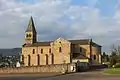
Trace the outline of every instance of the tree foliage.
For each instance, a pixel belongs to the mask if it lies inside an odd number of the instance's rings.
[[[112,48],[112,50],[110,58],[110,65],[112,66],[116,64],[116,63],[120,63],[120,45],[113,45]]]
[[[109,55],[108,55],[104,52],[103,51],[102,58],[102,62],[109,62]]]
[[[114,54],[119,55],[120,55],[120,45],[114,45],[113,43],[112,48],[112,52],[114,52]]]
[[[110,65],[111,67],[117,63],[117,57],[116,52],[112,52],[110,58]]]

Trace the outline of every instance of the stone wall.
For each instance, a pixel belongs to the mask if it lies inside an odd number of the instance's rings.
[[[53,65],[41,66],[31,67],[27,67],[13,68],[0,68],[0,74],[2,74],[6,73],[4,74],[9,73],[35,73],[48,72],[62,72],[63,71],[63,67],[65,71],[70,72],[74,72],[77,70],[71,71],[71,66],[75,66],[75,63],[70,63],[72,64],[61,64]]]

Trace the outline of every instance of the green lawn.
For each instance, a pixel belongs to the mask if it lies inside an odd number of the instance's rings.
[[[120,68],[110,68],[112,69],[105,70],[104,73],[111,74],[120,74]]]

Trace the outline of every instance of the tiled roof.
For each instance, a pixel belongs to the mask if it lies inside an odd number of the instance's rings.
[[[50,42],[39,42],[35,43],[35,45],[42,46],[50,46]]]
[[[22,46],[28,47],[41,46],[50,46],[50,42],[38,42],[36,43],[35,43],[31,45],[32,44],[28,45],[30,44],[25,45],[25,44]]]
[[[72,43],[70,44],[76,44],[85,45],[90,44],[90,40],[88,39],[83,39],[81,40],[68,40]],[[100,47],[102,46],[95,43],[94,44],[93,40],[91,44],[94,45],[96,45]]]
[[[82,45],[89,44],[89,39],[85,39],[81,40],[68,40],[73,44],[82,44],[80,45],[84,44]]]

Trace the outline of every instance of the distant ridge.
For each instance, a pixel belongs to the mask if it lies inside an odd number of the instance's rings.
[[[6,56],[17,55],[21,54],[22,50],[22,48],[13,48],[9,49],[0,49],[0,54],[3,54],[1,55]]]

